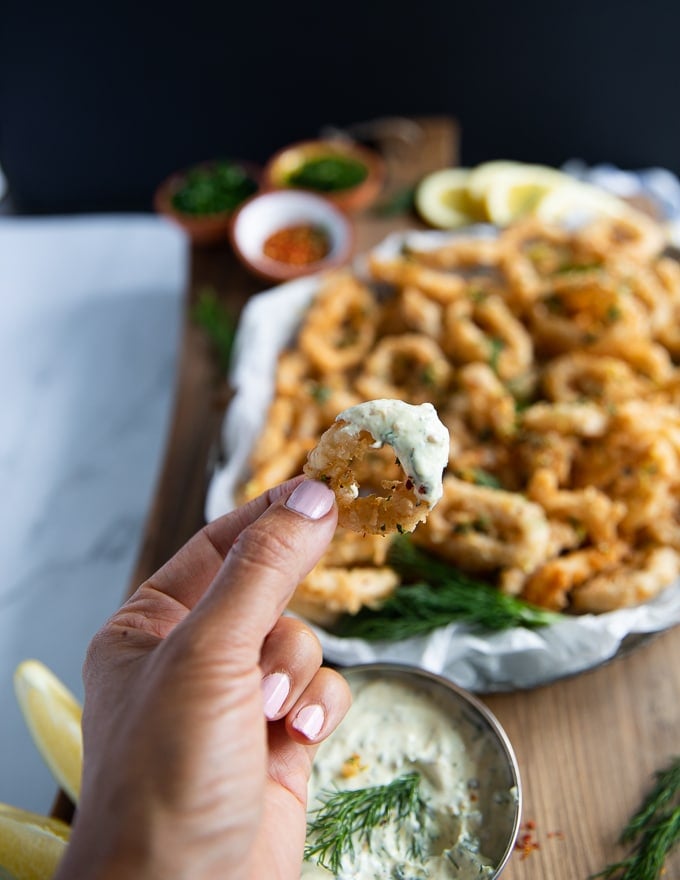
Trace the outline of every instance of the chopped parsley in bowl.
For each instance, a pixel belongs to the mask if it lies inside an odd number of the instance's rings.
[[[230,219],[235,210],[259,189],[260,170],[249,163],[220,159],[194,165],[167,178],[156,191],[154,198],[154,209],[179,225],[186,231],[193,243],[198,245],[213,244],[220,241],[226,241]]]

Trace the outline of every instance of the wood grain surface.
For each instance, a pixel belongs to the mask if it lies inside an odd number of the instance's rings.
[[[524,790],[523,822],[531,824],[519,833],[529,835],[527,851],[515,850],[503,875],[504,880],[582,880],[626,853],[615,844],[619,832],[651,784],[653,773],[680,751],[680,628],[674,629],[595,670],[530,691],[489,696],[484,699],[504,727],[517,753]],[[202,332],[186,321],[176,393],[176,407],[162,471],[130,591],[170,557],[203,523],[203,506],[208,477],[226,401],[226,389]],[[449,119],[420,120],[423,138],[411,147],[402,144],[388,156],[391,193],[414,183],[423,173],[456,162],[457,129]],[[189,306],[205,288],[211,288],[236,314],[248,297],[263,287],[238,266],[226,246],[194,251]],[[365,250],[394,230],[414,226],[411,217],[380,218],[368,213],[357,219],[358,250]],[[665,880],[680,878],[680,851],[667,861]]]

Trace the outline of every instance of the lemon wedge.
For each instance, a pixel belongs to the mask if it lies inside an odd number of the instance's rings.
[[[451,229],[470,224],[482,219],[477,206],[470,196],[467,184],[471,172],[465,168],[448,168],[431,173],[423,178],[417,188],[415,195],[415,205],[419,214],[429,225],[443,229]]]
[[[45,665],[35,660],[25,660],[17,667],[14,677],[15,692],[23,715],[36,746],[58,783],[75,804],[80,793],[83,755],[82,734],[81,728],[82,709],[75,697]]]
[[[542,200],[550,193],[570,182],[571,178],[562,172],[546,166],[504,161],[483,163],[471,172],[469,182],[470,198],[483,207],[487,219],[496,225],[505,226],[535,212]]]
[[[59,820],[42,816],[31,812],[0,803],[0,880],[47,880],[52,877],[65,851],[69,838],[70,828]]]
[[[548,193],[536,207],[536,216],[546,222],[569,221],[581,222],[595,219],[602,216],[623,219],[640,215],[637,211],[621,199],[606,191],[593,185],[570,179],[567,184]]]

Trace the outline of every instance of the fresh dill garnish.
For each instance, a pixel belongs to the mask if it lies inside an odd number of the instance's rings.
[[[656,773],[656,783],[639,808],[625,827],[620,837],[620,843],[633,843],[634,847],[630,855],[620,861],[610,865],[590,878],[614,878],[618,880],[656,880],[663,875],[665,859],[680,841],[680,757],[675,757],[665,769]]]
[[[315,860],[319,865],[336,874],[340,871],[344,856],[353,856],[356,841],[365,841],[370,844],[371,833],[374,828],[389,821],[402,821],[410,815],[416,816],[425,808],[420,793],[420,774],[408,772],[388,784],[352,790],[335,789],[323,792],[320,797],[321,806],[313,812],[307,828],[307,841],[304,853],[305,860]]]
[[[195,324],[202,328],[209,338],[215,352],[220,369],[224,374],[229,368],[236,324],[235,318],[227,308],[220,302],[214,289],[209,287],[202,290],[191,312],[191,317]]]
[[[343,615],[333,629],[336,634],[343,637],[359,637],[369,641],[402,639],[425,634],[454,620],[466,622],[487,630],[497,631],[519,626],[534,628],[556,622],[560,616],[505,594],[489,583],[474,579],[447,563],[439,561],[419,549],[406,537],[395,537],[388,553],[388,563],[400,576],[403,581],[379,608],[364,607],[355,615]]]
[[[411,213],[414,209],[415,201],[415,187],[405,187],[396,191],[390,196],[383,201],[375,205],[373,209],[373,213],[378,216],[385,217],[393,217],[398,215]]]

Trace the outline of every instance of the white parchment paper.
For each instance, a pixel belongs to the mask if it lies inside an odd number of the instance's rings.
[[[558,623],[535,630],[520,628],[498,633],[482,633],[456,622],[425,636],[391,643],[339,638],[318,627],[312,627],[320,639],[326,660],[341,665],[379,661],[393,661],[415,665],[445,676],[464,688],[481,693],[534,687],[597,666],[637,640],[680,623],[680,580],[644,606],[604,614],[562,618]],[[249,453],[263,425],[274,388],[275,371],[278,353],[292,341],[304,311],[322,282],[322,275],[288,283],[252,298],[243,311],[235,343],[232,382],[235,394],[224,422],[222,438],[226,464],[216,470],[210,484],[206,502],[206,517],[209,521],[235,507],[234,489],[245,477]],[[397,233],[387,238],[377,250],[385,256],[398,252],[405,241],[422,246],[437,246],[452,235],[440,232]],[[475,235],[494,235],[493,227],[476,227]],[[361,272],[365,261],[359,257],[355,267]],[[641,185],[635,174],[629,184]],[[677,211],[680,216],[680,186]]]

